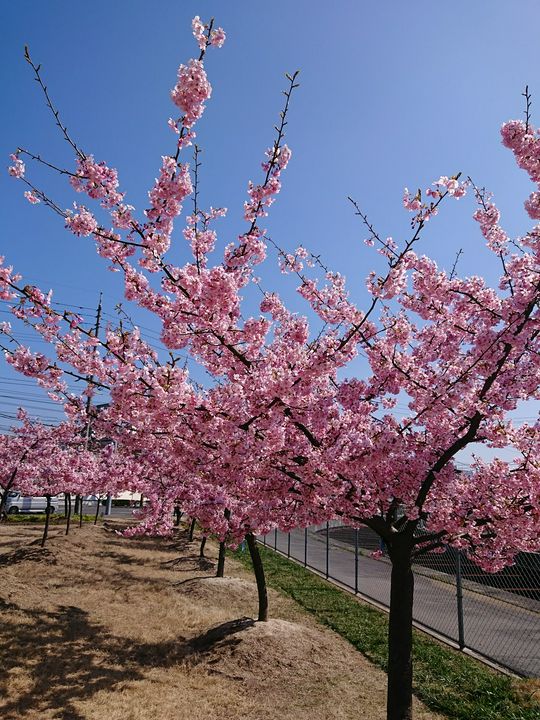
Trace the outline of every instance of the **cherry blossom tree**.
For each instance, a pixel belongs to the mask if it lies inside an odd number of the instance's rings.
[[[192,28],[201,53],[180,69],[170,98],[181,116],[168,120],[176,139],[173,153],[164,157],[142,219],[120,189],[118,172],[83,151],[64,127],[42,80],[40,68],[26,54],[55,119],[75,155],[75,168],[66,169],[25,148],[13,154],[9,173],[26,185],[26,198],[57,213],[70,233],[95,240],[98,252],[123,274],[126,298],[155,314],[162,326],[162,341],[173,355],[164,363],[136,330],[109,326],[101,339],[84,325],[75,312],[54,310],[49,293],[21,283],[11,267],[0,266],[0,295],[13,303],[13,313],[53,345],[54,359],[20,345],[6,350],[11,366],[35,379],[63,402],[70,417],[84,418],[88,404],[67,392],[65,373],[87,380],[108,390],[111,405],[94,420],[138,468],[132,482],[152,503],[133,532],[170,532],[174,505],[198,519],[203,528],[234,545],[246,537],[257,572],[261,620],[267,617],[264,580],[257,558],[255,536],[276,527],[286,530],[338,517],[355,526],[368,525],[384,539],[392,565],[389,635],[388,719],[405,720],[412,718],[412,559],[452,544],[489,572],[511,564],[518,551],[540,549],[540,490],[538,461],[538,424],[516,425],[511,414],[522,401],[539,398],[540,225],[515,240],[507,236],[492,198],[458,175],[441,177],[423,193],[404,193],[403,204],[412,214],[410,238],[398,242],[378,234],[357,205],[356,211],[370,232],[366,243],[376,246],[388,265],[382,275],[372,271],[366,280],[371,299],[363,310],[349,298],[344,278],[303,247],[289,253],[271,242],[261,224],[278,192],[291,152],[283,140],[296,75],[289,76],[284,106],[273,143],[266,153],[261,182],[249,184],[243,215],[247,225],[236,241],[220,249],[215,224],[226,210],[199,207],[197,154],[192,168],[183,159],[212,90],[204,66],[207,49],[223,45],[224,31],[195,17]],[[444,203],[472,192],[478,205],[474,215],[487,244],[501,264],[499,286],[491,287],[479,276],[460,278],[417,252],[420,240]],[[298,291],[323,329],[289,310],[277,293],[262,290],[259,316],[245,313],[244,296],[269,248],[277,250],[282,270],[298,280]],[[540,135],[527,120],[503,124],[502,140],[537,187],[524,204],[532,220],[540,220]],[[99,205],[94,211],[81,204],[66,211],[28,178],[25,163],[37,162],[68,177],[73,190]],[[195,201],[182,232],[193,258],[181,267],[170,264],[166,256],[183,203],[190,197]],[[459,472],[458,456],[466,447],[514,448],[515,461],[485,460],[478,450],[470,473]],[[186,351],[213,378],[209,387],[198,387],[179,363],[177,352]],[[361,355],[370,366],[365,378],[342,379],[348,365]],[[401,419],[392,409],[398,400],[408,408]],[[14,340],[12,329],[4,324],[3,334]]]

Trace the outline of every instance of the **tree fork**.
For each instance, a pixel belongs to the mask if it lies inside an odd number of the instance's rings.
[[[257,585],[258,595],[258,621],[268,621],[268,602],[267,589],[264,568],[255,537],[252,533],[247,533],[246,539],[252,562]]]
[[[387,720],[412,720],[412,630],[414,579],[412,568],[412,538],[408,529],[393,538],[388,546],[389,555],[392,563],[390,608],[388,638],[388,682],[387,705]]]

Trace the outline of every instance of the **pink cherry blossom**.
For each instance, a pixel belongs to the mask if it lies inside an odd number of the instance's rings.
[[[24,178],[25,172],[25,165],[23,161],[15,154],[11,154],[10,158],[14,164],[8,167],[8,173],[13,177],[19,179]]]
[[[24,195],[27,200],[32,204],[36,204],[40,203],[40,199],[33,193],[30,191],[25,191]]]

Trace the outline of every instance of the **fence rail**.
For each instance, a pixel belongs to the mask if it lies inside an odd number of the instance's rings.
[[[471,651],[504,668],[526,677],[540,677],[540,554],[521,553],[513,566],[495,574],[485,573],[455,549],[447,548],[444,553],[431,553],[421,557],[414,564],[415,585],[414,620],[421,627],[451,641],[464,651]],[[377,536],[369,528],[353,529],[334,521],[324,525],[283,533],[277,530],[260,539],[264,544],[337,582],[351,591],[388,608],[390,596],[390,562],[384,554],[377,558],[372,556],[373,551],[378,555],[383,549]]]

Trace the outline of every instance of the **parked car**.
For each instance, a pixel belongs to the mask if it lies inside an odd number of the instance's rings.
[[[46,512],[47,500],[45,496],[23,496],[19,491],[9,491],[6,503],[5,512],[9,514],[41,512]],[[57,510],[60,500],[59,496],[51,496],[50,512],[52,513]]]

